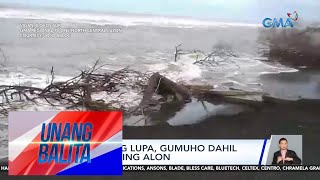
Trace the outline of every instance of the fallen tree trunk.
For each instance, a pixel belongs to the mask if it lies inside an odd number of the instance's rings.
[[[292,105],[315,106],[320,106],[320,99],[304,99],[292,100],[284,99],[273,97],[269,95],[262,92],[251,92],[235,90],[223,91],[216,91],[211,88],[207,86],[193,86],[191,85],[187,87],[192,91],[193,96],[201,100],[210,102],[214,104],[226,103],[237,104],[247,105],[253,107],[261,107],[268,104],[283,105]]]
[[[199,100],[204,101],[211,102],[209,103],[216,104],[226,103],[235,104],[244,105],[256,108],[262,107],[264,102],[263,101],[261,98],[261,95],[225,95],[217,93],[218,94],[213,93],[209,92],[211,93],[204,93],[200,95],[195,95]]]
[[[163,76],[158,73],[154,73],[150,78],[148,82],[147,88],[145,89],[143,97],[138,107],[142,107],[148,105],[154,94],[155,93],[157,93],[164,96],[169,95],[174,95],[178,101],[189,102],[191,101],[191,93],[188,88],[187,88],[182,85],[178,85],[178,84]]]
[[[301,98],[303,99],[294,100],[282,99],[274,97],[267,95],[263,95],[262,98],[264,102],[273,104],[288,105],[295,105],[312,106],[316,106],[314,107],[320,106],[320,99],[307,99]]]

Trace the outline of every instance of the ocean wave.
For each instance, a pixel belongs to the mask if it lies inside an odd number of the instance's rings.
[[[167,77],[172,80],[178,82],[183,82],[189,84],[194,84],[205,85],[209,84],[217,87],[224,90],[230,87],[246,90],[257,91],[262,91],[262,84],[259,77],[264,74],[277,74],[285,72],[296,72],[299,70],[292,68],[283,66],[283,65],[275,63],[273,64],[269,64],[265,62],[256,60],[256,57],[246,57],[246,56],[230,59],[233,61],[227,61],[214,66],[206,65],[202,65],[194,64],[196,59],[188,54],[184,55],[181,55],[177,62],[164,62],[146,65],[146,68],[151,71],[159,72]]]
[[[62,22],[80,23],[100,25],[111,25],[134,26],[153,26],[168,27],[189,28],[198,27],[196,28],[219,27],[229,27],[234,26],[253,27],[257,27],[261,26],[257,24],[237,23],[217,22],[187,18],[178,18],[158,16],[134,15],[120,15],[97,13],[72,12],[62,11],[50,11],[32,10],[28,10],[8,8],[2,8],[0,12],[0,18],[12,18],[23,19],[44,20],[48,20]]]

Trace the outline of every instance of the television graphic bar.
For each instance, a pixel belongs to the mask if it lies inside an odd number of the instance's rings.
[[[122,112],[117,111],[109,112],[73,112],[11,112],[9,115],[9,175],[122,175]]]
[[[129,167],[170,166],[183,166],[218,165],[222,165],[226,166],[235,165],[259,166],[278,165],[303,165],[302,140],[302,135],[271,135],[271,138],[259,139],[151,139],[127,139],[123,140],[123,160],[124,170],[131,169]]]

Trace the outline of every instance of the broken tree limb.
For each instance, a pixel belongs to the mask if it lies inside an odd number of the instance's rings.
[[[176,62],[179,55],[181,54],[182,50],[181,49],[177,49],[183,44],[179,44],[178,46],[175,46],[175,56],[174,61]]]
[[[178,85],[178,84],[163,76],[158,73],[154,73],[149,79],[148,84],[144,92],[144,94],[142,99],[139,105],[139,107],[143,107],[146,105],[148,105],[151,100],[154,93],[158,93],[162,95],[169,95],[167,94],[174,95],[177,99],[178,101],[189,102],[191,99],[191,93],[188,88],[187,88],[182,85]]]

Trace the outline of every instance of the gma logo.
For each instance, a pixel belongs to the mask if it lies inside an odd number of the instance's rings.
[[[287,18],[285,22],[284,21],[281,17],[280,19],[275,18],[273,19],[269,18],[265,18],[262,22],[262,23],[265,28],[269,28],[273,27],[273,28],[277,27],[281,27],[280,26],[284,28],[288,27],[288,26],[292,28],[294,27],[292,19],[288,18]]]

